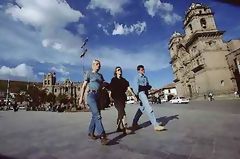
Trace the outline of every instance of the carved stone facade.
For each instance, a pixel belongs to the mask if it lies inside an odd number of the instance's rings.
[[[73,82],[68,79],[67,79],[62,83],[56,83],[56,72],[52,73],[51,72],[45,75],[44,74],[43,85],[43,89],[46,89],[47,91],[47,93],[52,93],[56,96],[58,96],[60,94],[66,94],[69,98],[73,98],[77,100],[79,99],[80,92],[82,84],[83,83],[77,82]]]
[[[229,68],[226,56],[231,53],[228,47],[228,43],[225,43],[222,38],[224,31],[219,31],[216,26],[214,18],[214,14],[211,9],[207,6],[200,4],[195,4],[193,3],[187,11],[185,15],[184,26],[185,34],[182,34],[175,32],[172,36],[169,43],[169,49],[171,57],[171,62],[174,75],[175,78],[174,81],[176,84],[177,92],[179,96],[192,97],[202,96],[211,92],[216,95],[224,94],[228,94],[233,92],[235,88],[231,78],[231,72]]]
[[[231,79],[234,85],[234,91],[239,91],[240,93],[240,40],[232,40],[228,42],[228,48],[230,52],[230,53],[226,55],[227,60],[228,62],[229,68],[231,72]]]

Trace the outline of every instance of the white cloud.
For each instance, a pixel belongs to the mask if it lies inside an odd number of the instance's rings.
[[[33,69],[32,67],[27,65],[23,63],[19,65],[14,68],[14,67],[12,68],[5,66],[0,67],[0,78],[2,79],[6,79],[23,80],[36,80],[38,76],[34,75]]]
[[[181,17],[178,15],[174,13],[170,14],[171,13],[166,13],[168,14],[162,15],[161,16],[167,24],[175,24],[176,22],[181,20]]]
[[[59,66],[58,68],[56,67],[52,67],[51,70],[62,74],[63,76],[67,76],[71,73],[68,72],[66,67],[64,66]]]
[[[38,72],[38,75],[43,76],[44,76],[45,73],[43,72]]]
[[[124,11],[123,8],[123,6],[129,2],[128,0],[91,0],[88,6],[87,5],[87,9],[95,9],[97,8],[104,9],[112,15],[115,15]]]
[[[181,20],[181,17],[175,13],[173,11],[173,5],[169,3],[164,3],[159,0],[146,0],[144,3],[145,8],[146,8],[149,15],[153,17],[157,15],[158,16],[159,16],[163,19],[165,23],[169,24],[173,24]]]
[[[65,0],[50,0],[52,1],[46,0],[16,0],[17,5],[9,5],[5,11],[6,14],[11,15],[14,20],[19,21],[27,25],[33,26],[39,34],[39,36],[43,39],[42,43],[44,47],[50,47],[59,51],[66,53],[72,54],[76,54],[80,49],[79,43],[83,42],[81,38],[74,35],[64,28],[68,23],[77,22],[83,16],[81,12],[72,9]]]
[[[131,33],[135,33],[134,32],[138,34],[139,36],[146,28],[146,22],[139,22],[137,23],[132,25],[128,27],[128,26],[123,24],[115,23],[115,27],[112,33],[112,35],[126,35]]]
[[[57,49],[60,45],[56,45],[57,41],[55,43],[49,39],[45,39],[40,33],[28,26],[24,25],[18,21],[14,21],[6,15],[0,10],[0,20],[1,18],[0,25],[0,39],[0,54],[1,60],[8,61],[13,61],[18,64],[23,63],[26,61],[33,61],[42,63],[63,64],[79,64],[79,54],[80,50],[76,49],[75,54],[71,54],[64,52],[62,52],[52,48],[53,47],[49,48],[49,46],[53,46]],[[74,49],[75,48],[69,48],[69,51]],[[79,45],[78,41],[75,42]],[[63,44],[60,41],[59,44]]]
[[[86,30],[84,24],[80,24],[77,26],[77,30],[80,35],[86,34]]]
[[[98,24],[98,27],[101,28],[106,35],[110,35],[107,29],[107,26],[103,26],[102,24]]]

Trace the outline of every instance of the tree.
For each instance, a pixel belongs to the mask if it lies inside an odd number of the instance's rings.
[[[46,101],[50,103],[53,103],[53,105],[56,101],[56,97],[53,93],[49,93],[47,96]]]
[[[56,99],[58,102],[66,104],[69,102],[68,96],[65,94],[59,94]]]
[[[26,96],[25,94],[21,94],[19,93],[15,95],[15,101],[18,102],[22,103],[24,100],[25,102]]]

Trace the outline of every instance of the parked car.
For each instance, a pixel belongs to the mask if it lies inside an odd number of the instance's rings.
[[[176,104],[180,104],[185,103],[185,104],[189,103],[189,99],[188,99],[184,97],[175,97],[171,99],[170,102],[171,103]]]
[[[20,105],[18,106],[19,110],[26,110],[26,107],[22,105]]]

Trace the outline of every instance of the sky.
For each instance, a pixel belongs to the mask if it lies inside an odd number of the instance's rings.
[[[121,66],[123,70],[123,76],[132,84],[137,74],[136,69],[137,65],[141,64],[145,66],[146,73],[153,88],[160,88],[173,81],[173,73],[170,63],[170,55],[168,49],[168,44],[172,34],[176,31],[184,34],[183,26],[183,22],[186,12],[192,3],[201,3],[209,6],[215,14],[215,19],[218,29],[226,31],[224,35],[224,40],[240,39],[240,20],[239,15],[240,7],[226,3],[210,0],[164,0],[67,0],[0,0],[0,79],[5,79],[27,81],[36,81],[41,82],[43,79],[43,75],[49,72],[56,72],[58,82],[63,81],[68,78],[75,82],[82,81],[84,72],[91,68],[91,61],[98,58],[102,63],[101,72],[108,83],[113,76],[113,71],[116,66]],[[83,58],[79,58],[86,48],[87,50]],[[81,48],[86,38],[88,40],[85,46]]]

